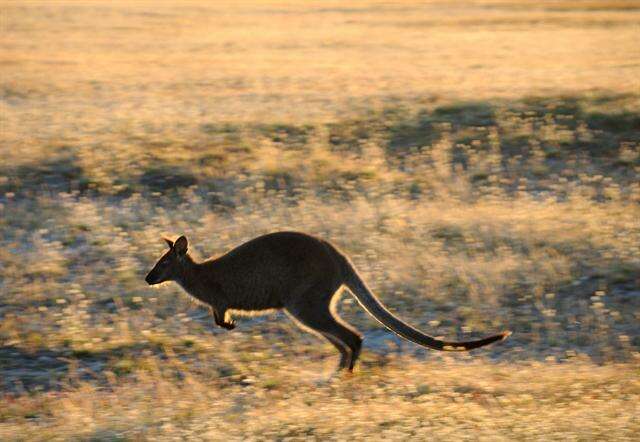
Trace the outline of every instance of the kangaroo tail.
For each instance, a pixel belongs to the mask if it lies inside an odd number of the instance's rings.
[[[481,339],[469,341],[458,342],[444,341],[436,339],[416,329],[402,321],[391,313],[385,307],[368,288],[353,266],[345,256],[336,251],[340,256],[342,263],[342,270],[345,284],[365,310],[384,326],[400,336],[419,345],[433,349],[443,351],[465,351],[473,349],[506,339],[512,333],[508,331]]]

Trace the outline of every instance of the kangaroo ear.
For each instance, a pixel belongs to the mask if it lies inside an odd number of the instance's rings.
[[[167,244],[170,247],[168,248],[173,248],[174,246],[174,242],[171,240],[165,237],[163,237],[163,239]]]
[[[175,241],[174,246],[174,248],[178,255],[182,255],[186,254],[188,247],[188,241],[186,237],[185,236],[181,236]]]

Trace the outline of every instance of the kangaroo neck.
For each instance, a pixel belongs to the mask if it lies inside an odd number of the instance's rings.
[[[190,294],[198,298],[198,282],[199,264],[195,262],[191,256],[186,255],[179,273],[175,281],[186,291]]]

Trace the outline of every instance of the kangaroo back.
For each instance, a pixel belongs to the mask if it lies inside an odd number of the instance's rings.
[[[422,346],[441,351],[465,351],[488,345],[494,342],[506,339],[512,333],[508,331],[477,340],[457,342],[438,340],[409,325],[392,314],[386,308],[370,290],[347,258],[336,250],[340,261],[343,275],[344,283],[367,312],[388,329],[408,340]]]

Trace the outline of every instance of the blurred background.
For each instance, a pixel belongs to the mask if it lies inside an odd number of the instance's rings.
[[[377,440],[632,440],[640,431],[640,179],[640,2],[631,0],[479,1],[158,2],[80,1],[1,1],[0,16],[0,440],[177,440]],[[216,328],[207,310],[193,302],[173,283],[151,290],[142,278],[166,248],[160,236],[188,235],[195,257],[214,256],[258,235],[283,229],[304,231],[328,239],[345,251],[381,300],[402,319],[435,336],[467,340],[510,328],[515,333],[508,341],[466,354],[428,352],[382,329],[346,293],[339,307],[342,316],[365,333],[363,354],[354,376],[332,376],[338,357],[332,346],[299,330],[282,314],[242,319],[232,333]]]

